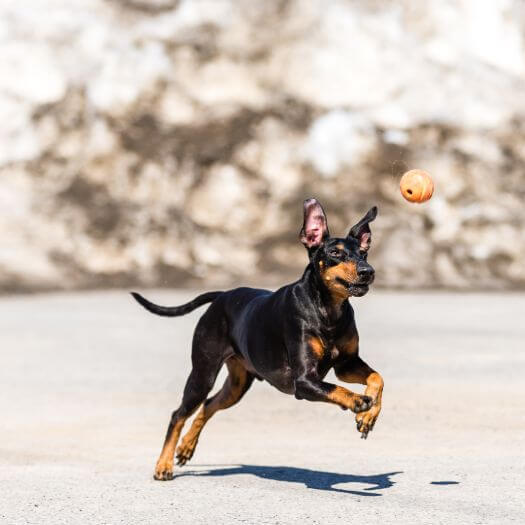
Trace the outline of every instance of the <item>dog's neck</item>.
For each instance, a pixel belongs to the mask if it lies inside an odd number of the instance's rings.
[[[335,300],[333,296],[323,282],[319,274],[315,269],[312,262],[306,267],[301,280],[310,292],[310,296],[315,303],[319,312],[321,319],[327,328],[335,326],[345,313],[349,307],[348,300]]]

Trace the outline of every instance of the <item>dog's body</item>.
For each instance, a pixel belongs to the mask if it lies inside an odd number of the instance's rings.
[[[162,452],[155,469],[155,478],[164,480],[173,478],[173,458],[183,424],[204,401],[203,407],[177,449],[178,463],[182,465],[192,458],[202,426],[218,410],[227,408],[238,402],[251,385],[254,378],[265,380],[284,393],[294,394],[296,398],[333,403],[357,413],[357,428],[365,438],[373,427],[380,411],[383,382],[381,376],[358,357],[358,336],[352,308],[347,300],[350,295],[363,296],[374,279],[374,270],[365,260],[371,237],[368,225],[376,216],[377,210],[373,207],[361,221],[352,228],[346,238],[330,238],[324,211],[315,199],[305,200],[304,221],[301,238],[309,253],[310,261],[301,279],[274,292],[251,288],[239,288],[224,292],[209,292],[180,307],[163,307],[155,305],[138,294],[132,294],[138,302],[153,313],[168,316],[182,315],[205,303],[212,302],[198,323],[194,334],[192,352],[192,371],[186,383],[182,404],[172,415]],[[365,395],[356,394],[342,387],[325,382],[324,378],[332,367],[339,379],[346,382],[367,384]],[[206,399],[224,362],[228,366],[229,375],[222,389],[212,398]]]

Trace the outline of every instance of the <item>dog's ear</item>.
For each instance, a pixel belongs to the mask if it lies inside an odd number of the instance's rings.
[[[369,225],[376,217],[378,212],[378,208],[374,205],[360,221],[351,228],[349,232],[347,237],[352,237],[356,239],[359,243],[359,248],[361,252],[367,252],[370,246],[371,242],[371,231]]]
[[[315,198],[311,198],[304,201],[304,214],[303,225],[300,234],[300,239],[304,246],[308,249],[309,253],[316,249],[329,238],[330,234],[329,234],[326,216],[320,203]]]

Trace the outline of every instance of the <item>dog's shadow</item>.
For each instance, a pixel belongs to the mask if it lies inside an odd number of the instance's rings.
[[[308,488],[364,496],[380,496],[383,495],[374,491],[391,488],[395,482],[391,480],[392,476],[403,473],[400,471],[366,476],[328,472],[301,468],[282,466],[272,466],[242,465],[223,468],[215,468],[209,465],[202,465],[202,467],[208,467],[207,470],[193,470],[180,473],[176,477],[192,476],[217,477],[247,474],[256,476],[260,478],[293,483],[303,483]],[[363,490],[351,490],[334,487],[338,484],[354,483],[360,485],[371,485]]]

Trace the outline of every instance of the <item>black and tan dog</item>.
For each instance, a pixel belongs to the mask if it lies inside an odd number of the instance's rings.
[[[366,262],[371,240],[369,224],[377,216],[377,208],[373,208],[351,229],[345,238],[331,238],[322,206],[314,198],[304,202],[304,220],[300,238],[308,251],[310,262],[299,280],[276,291],[243,287],[223,292],[208,292],[181,306],[167,307],[155,305],[138,294],[133,293],[134,298],[149,311],[162,316],[181,316],[206,303],[212,303],[196,325],[192,347],[192,369],[185,386],[182,403],[172,414],[163,448],[156,465],[154,477],[160,481],[173,478],[173,459],[176,450],[178,465],[183,465],[192,457],[202,428],[215,412],[232,406],[239,401],[250,387],[254,379],[265,380],[282,392],[295,395],[297,399],[332,403],[356,413],[357,428],[364,439],[372,429],[380,413],[383,379],[358,356],[358,335],[349,296],[364,296],[374,278],[374,269]],[[345,388],[323,381],[331,368],[343,382],[366,384],[365,395],[356,394]],[[206,399],[223,364],[227,366],[229,374],[221,390],[211,398]],[[183,425],[202,403],[201,409],[188,432],[176,448]]]

